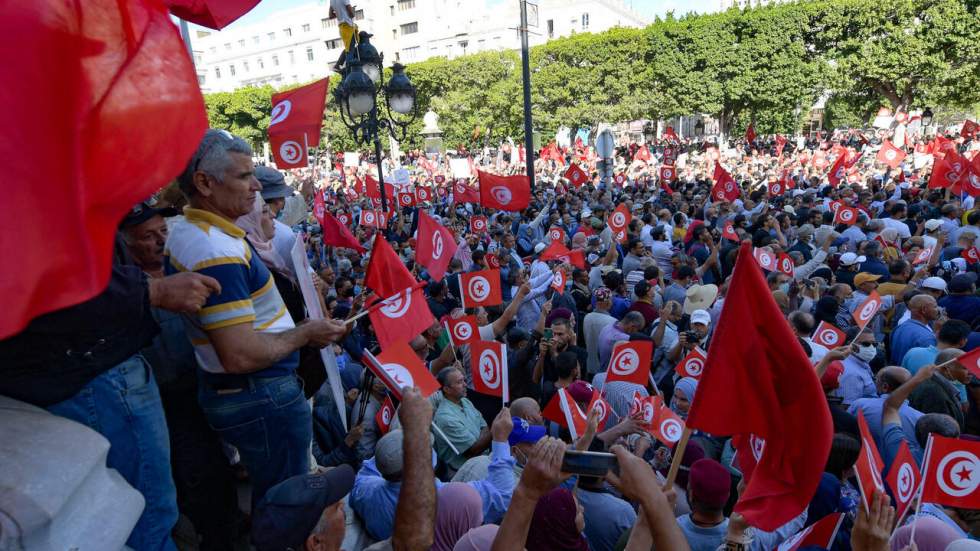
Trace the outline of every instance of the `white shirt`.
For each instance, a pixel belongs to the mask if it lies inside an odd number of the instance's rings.
[[[353,20],[348,12],[347,7],[351,5],[350,0],[330,0],[330,6],[336,15],[339,24],[346,24],[351,26],[355,26]]]
[[[903,239],[907,239],[911,237],[911,234],[908,225],[898,220],[891,218],[883,218],[882,221],[886,228],[891,228],[897,231],[899,238]]]

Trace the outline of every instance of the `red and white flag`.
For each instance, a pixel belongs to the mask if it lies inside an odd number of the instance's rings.
[[[838,187],[842,181],[845,181],[847,174],[847,168],[846,163],[847,159],[846,155],[841,154],[836,159],[828,174],[828,180],[832,187]]]
[[[980,250],[974,246],[975,247],[964,248],[961,253],[961,257],[966,260],[968,264],[974,264],[980,262]]]
[[[325,78],[305,86],[272,95],[272,107],[268,129],[270,146],[276,165],[280,168],[296,168],[308,166],[308,149],[316,146],[320,143],[323,114],[329,82],[329,78]]]
[[[458,246],[451,231],[437,222],[430,216],[424,212],[419,212],[419,222],[417,234],[416,260],[428,271],[433,280],[440,281],[444,276],[450,262],[455,254]]]
[[[626,229],[631,221],[632,217],[628,207],[624,204],[620,204],[610,214],[607,220],[607,224],[610,228],[616,241],[623,241],[626,236]]]
[[[786,189],[783,184],[782,180],[776,180],[768,183],[768,191],[769,195],[774,196],[779,196],[783,195]]]
[[[457,179],[453,185],[453,203],[480,203],[480,191],[469,185],[466,179]]]
[[[415,206],[415,196],[414,192],[410,191],[405,191],[398,193],[398,203],[400,207],[405,208]]]
[[[633,417],[637,415],[642,413],[643,406],[645,398],[641,394],[639,391],[634,391],[634,394],[631,400],[627,414],[629,417]],[[651,419],[652,421],[652,414]]]
[[[339,222],[345,226],[349,226],[352,220],[349,214],[343,213],[339,213],[335,216]]]
[[[758,264],[765,270],[770,272],[776,270],[777,258],[772,252],[764,248],[753,248],[753,255]]]
[[[466,315],[456,318],[450,318],[446,320],[445,325],[450,339],[453,345],[457,347],[479,340],[479,329],[475,315]]]
[[[844,518],[844,513],[831,513],[785,541],[777,547],[777,551],[797,551],[798,549],[814,547],[824,549],[832,548],[838,532]]]
[[[900,444],[898,452],[886,477],[888,485],[896,502],[896,525],[900,526],[903,518],[912,503],[916,491],[919,487],[921,475],[919,466],[911,452],[907,442],[903,439]]]
[[[487,231],[488,227],[487,216],[473,216],[470,220],[470,229],[471,233],[479,234],[483,234]]]
[[[376,235],[365,277],[365,285],[380,297],[390,297],[409,288],[414,288],[417,283],[415,279],[398,256],[387,242],[381,235]]]
[[[622,173],[618,173],[613,177],[613,181],[617,187],[621,188],[625,186],[627,179],[626,175]]]
[[[956,359],[956,362],[968,369],[974,376],[980,377],[980,347],[978,347]]]
[[[977,490],[980,483],[980,443],[953,438],[948,438],[932,434],[929,439],[925,455],[924,478],[921,500],[926,503],[931,503],[966,509],[980,509],[980,494]]]
[[[569,180],[572,185],[576,187],[580,187],[589,181],[589,176],[577,163],[571,163],[567,171],[565,172],[564,177]]]
[[[527,208],[530,201],[530,186],[527,175],[500,176],[481,171],[478,171],[480,186],[480,205],[487,207],[507,211],[519,211]]]
[[[477,340],[470,343],[471,361],[471,372],[474,390],[482,394],[501,397],[504,404],[509,402],[509,389],[507,355],[507,348],[505,344],[498,341],[489,341]]]
[[[791,277],[794,277],[795,271],[795,265],[791,257],[786,253],[780,253],[777,260],[777,270]]]
[[[684,421],[668,407],[662,406],[657,409],[649,430],[650,434],[662,443],[672,449],[681,438],[685,427]]]
[[[328,245],[352,249],[361,254],[367,252],[364,248],[351,233],[346,226],[344,222],[340,217],[342,216],[346,218],[347,215],[341,214],[336,218],[328,212],[324,211],[320,221],[322,232],[322,241],[324,245]]]
[[[488,266],[493,269],[500,269],[501,266],[499,257],[495,254],[491,253],[487,253],[484,257]]]
[[[421,284],[413,288],[406,289],[394,295],[371,306],[368,314],[382,349],[386,349],[399,340],[409,341],[433,325],[436,321],[427,304]]]
[[[418,185],[415,189],[415,195],[416,203],[419,204],[425,202],[432,202],[432,197],[431,190],[426,186]]]
[[[558,389],[557,397],[561,411],[564,415],[567,426],[571,434],[573,440],[577,440],[585,434],[587,427],[587,416],[582,411],[579,406],[564,388]]]
[[[927,184],[927,188],[932,189],[938,189],[949,188],[955,185],[959,180],[962,175],[962,171],[957,169],[957,164],[954,159],[950,159],[950,153],[943,157],[936,156],[933,165],[931,174]]]
[[[689,377],[699,379],[702,373],[706,359],[706,352],[699,347],[695,347],[692,351],[687,354],[675,367],[675,372],[681,377]]]
[[[385,229],[387,226],[387,221],[384,212],[380,210],[367,209],[361,211],[361,224],[366,227],[371,227],[379,229]]]
[[[642,145],[636,152],[634,156],[634,160],[645,161],[643,162],[649,161],[652,157],[646,145]]]
[[[968,119],[963,122],[960,134],[961,137],[970,138],[975,137],[980,129],[980,124],[974,121]]]
[[[836,209],[834,220],[834,224],[841,224],[852,225],[856,223],[858,215],[858,210],[855,208],[843,206]]]
[[[596,411],[597,413],[597,431],[602,431],[612,411],[612,407],[602,396],[598,390],[593,389],[593,394],[592,399],[587,409],[587,412]]]
[[[440,389],[440,385],[424,365],[422,361],[406,341],[398,341],[375,357],[369,350],[364,350],[362,356],[366,361],[366,365],[375,376],[379,377],[400,402],[402,398],[402,388],[407,387],[418,387],[423,397],[428,397]]]
[[[877,156],[878,161],[894,169],[900,165],[907,156],[906,152],[892,144],[888,139],[884,139]]]
[[[933,252],[933,248],[923,248],[916,256],[913,261],[913,265],[917,265],[928,262],[931,257]]]
[[[660,167],[659,171],[660,179],[665,182],[670,182],[676,180],[676,170],[674,166],[665,165]]]
[[[723,237],[737,243],[739,240],[738,234],[737,234],[731,221],[726,221],[723,227],[722,232],[722,237]]]
[[[827,348],[834,348],[843,344],[846,338],[846,333],[822,320],[815,330],[811,337],[814,343],[818,344]]]
[[[502,303],[502,296],[499,270],[483,270],[474,272],[465,273],[460,275],[461,301],[464,308],[479,306],[494,306]]]
[[[566,280],[566,276],[563,270],[557,269],[554,273],[550,287],[560,294],[564,292],[565,288]]]
[[[731,441],[736,453],[734,459],[746,482],[750,481],[753,473],[756,467],[761,460],[765,450],[765,440],[753,434],[739,434],[733,436]]]
[[[882,299],[876,290],[871,293],[860,306],[855,309],[852,315],[858,326],[863,329],[874,316],[882,306]]]
[[[609,364],[606,375],[606,382],[619,381],[624,381],[646,386],[650,375],[650,367],[653,351],[652,341],[622,341],[616,343],[611,351]]]
[[[395,408],[390,396],[386,396],[382,406],[375,415],[375,420],[379,433],[383,435],[389,432],[391,424],[395,415]]]
[[[714,185],[711,191],[711,196],[714,201],[726,201],[731,202],[738,198],[740,194],[740,190],[734,178],[723,168],[719,162],[716,162],[713,175]]]
[[[856,476],[866,511],[870,511],[870,501],[875,491],[885,492],[884,483],[882,476],[884,465],[877,447],[864,417],[863,411],[858,409],[858,423],[861,436],[862,448],[854,467]]]
[[[553,242],[558,242],[564,244],[566,235],[564,230],[560,227],[554,226],[549,229],[548,234],[549,239]]]

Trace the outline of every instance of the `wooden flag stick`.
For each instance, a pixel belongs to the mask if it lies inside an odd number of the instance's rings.
[[[692,432],[690,428],[685,426],[680,440],[673,450],[673,455],[671,465],[667,475],[666,482],[664,486],[664,491],[671,489],[680,467],[687,444]]]
[[[363,311],[345,320],[344,322],[345,326],[350,324],[361,318],[369,313],[370,308],[365,308]]]

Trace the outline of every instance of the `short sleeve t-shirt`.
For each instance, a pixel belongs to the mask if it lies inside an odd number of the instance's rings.
[[[272,276],[245,238],[245,232],[227,220],[207,211],[187,207],[184,219],[174,226],[168,239],[164,259],[164,266],[167,274],[192,271],[215,278],[220,284],[222,292],[210,295],[199,313],[184,316],[188,337],[193,345],[198,363],[204,371],[218,374],[226,372],[209,338],[209,331],[249,322],[257,333],[279,333],[293,328],[294,324],[276,287]],[[265,369],[254,374],[258,376],[277,376],[292,372],[298,366],[299,352],[294,352]]]

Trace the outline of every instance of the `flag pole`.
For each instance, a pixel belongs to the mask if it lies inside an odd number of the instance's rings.
[[[928,467],[931,454],[931,450],[933,442],[933,438],[930,433],[920,473],[921,479],[917,493],[917,501],[914,516],[918,516],[920,514],[922,502],[922,494],[924,489],[926,473],[925,472]],[[917,522],[913,522],[909,542],[914,543],[915,534]],[[899,525],[897,523],[893,530]]]
[[[368,314],[371,308],[365,308],[363,311],[345,320],[343,324],[348,325]]]
[[[446,442],[456,455],[460,455],[459,451],[452,442],[438,426],[433,420],[430,427]]]
[[[443,322],[443,326],[449,335],[448,336],[449,345],[453,352],[454,357],[457,362],[460,361],[458,356],[453,342],[452,335],[449,330],[448,322]]]
[[[664,487],[664,491],[671,489],[680,467],[685,450],[692,431],[689,427],[685,426],[680,440],[674,449],[670,468],[668,472]]]

